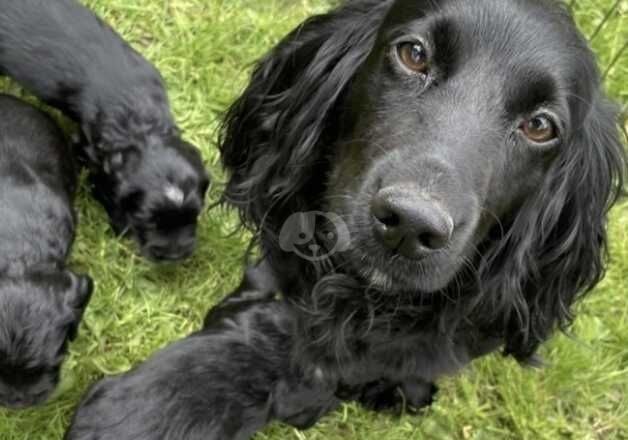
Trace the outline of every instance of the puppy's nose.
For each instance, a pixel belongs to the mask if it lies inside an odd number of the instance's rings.
[[[373,197],[371,204],[371,211],[375,223],[374,227],[376,235],[385,246],[409,259],[418,260],[433,252],[445,248],[450,241],[454,227],[454,221],[438,202],[421,196],[418,191],[412,191],[402,187],[389,187],[381,190]]]
[[[165,244],[148,246],[147,251],[150,257],[157,261],[175,261],[184,259],[189,257],[194,253],[196,241],[194,240],[189,240],[181,243]]]

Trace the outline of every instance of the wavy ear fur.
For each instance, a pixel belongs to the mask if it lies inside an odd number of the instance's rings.
[[[335,132],[330,116],[338,105],[355,73],[371,51],[380,24],[391,0],[357,0],[325,14],[309,18],[279,43],[255,68],[249,86],[229,110],[222,130],[221,149],[223,165],[231,174],[224,196],[226,201],[238,208],[244,224],[257,228],[264,228],[266,235],[276,236],[283,221],[292,213],[313,208],[309,203],[298,198],[317,195],[324,179],[323,171],[317,173],[325,159],[325,134]]]
[[[531,358],[538,347],[557,328],[564,330],[573,320],[571,307],[577,299],[593,288],[603,275],[606,252],[607,234],[606,230],[608,210],[621,194],[626,171],[626,156],[619,138],[615,108],[598,95],[595,100],[581,128],[575,132],[570,143],[564,149],[552,166],[542,189],[537,198],[522,208],[505,238],[484,266],[485,270],[492,265],[482,296],[490,301],[493,311],[506,318],[506,352],[523,361]]]

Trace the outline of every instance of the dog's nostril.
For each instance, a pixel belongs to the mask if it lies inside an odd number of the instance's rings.
[[[380,223],[388,228],[393,228],[399,226],[401,220],[397,212],[395,212],[394,206],[385,198],[376,196],[372,202],[371,207],[371,211],[376,221]]]
[[[419,244],[427,249],[432,250],[438,250],[446,247],[449,240],[449,235],[446,231],[428,232],[419,234],[418,239]]]
[[[382,217],[377,217],[377,218],[381,223],[390,228],[394,227],[399,226],[400,222],[400,220],[399,216],[392,212]]]

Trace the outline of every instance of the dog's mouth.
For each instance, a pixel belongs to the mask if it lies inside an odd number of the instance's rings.
[[[196,249],[196,238],[190,240],[180,241],[165,234],[157,239],[149,240],[144,239],[145,234],[139,234],[135,237],[139,245],[141,254],[149,260],[155,263],[162,263],[177,262],[191,257]]]
[[[444,252],[439,255],[434,255],[421,261],[410,260],[398,255],[377,255],[373,253],[366,253],[353,249],[349,264],[351,272],[364,282],[367,288],[391,294],[404,292],[415,293],[435,293],[444,289],[454,280],[459,270],[458,258],[451,256]]]
[[[155,263],[165,263],[182,261],[189,258],[194,254],[197,245],[196,234],[192,233],[186,234],[177,229],[160,231],[151,229],[144,228],[140,226],[133,226],[129,228],[129,232],[138,244],[142,255],[149,260]],[[191,226],[192,230],[195,231],[195,227]]]
[[[173,249],[166,247],[148,245],[144,245],[141,249],[141,252],[144,257],[155,263],[162,263],[175,262],[187,259],[193,255],[195,248],[194,246],[187,248],[178,249]]]
[[[55,387],[53,386],[35,384],[33,387],[26,386],[16,387],[5,387],[4,393],[0,393],[0,407],[4,407],[13,410],[20,410],[44,404],[55,394]],[[40,380],[46,381],[44,377],[37,379]],[[51,382],[55,383],[59,380],[56,379]],[[30,380],[38,380],[29,378]]]

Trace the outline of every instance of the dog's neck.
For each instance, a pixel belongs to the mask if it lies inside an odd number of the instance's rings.
[[[491,324],[476,322],[468,309],[474,295],[471,283],[466,291],[459,291],[460,285],[455,285],[456,291],[427,294],[412,292],[384,292],[368,289],[365,283],[348,274],[324,270],[291,254],[279,252],[267,254],[264,263],[266,270],[273,272],[270,278],[276,281],[283,296],[293,307],[298,317],[295,347],[295,355],[301,364],[304,358],[327,371],[339,371],[354,364],[355,360],[376,352],[376,356],[382,356],[382,352],[390,350],[390,360],[414,355],[412,346],[427,341],[439,341],[445,352],[451,352],[451,357],[462,346],[471,353],[482,352],[486,340],[490,340],[492,349],[501,341],[502,330]],[[400,341],[394,345],[389,341]]]

